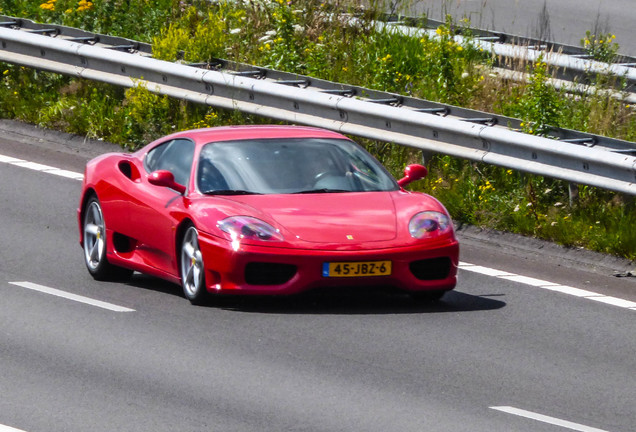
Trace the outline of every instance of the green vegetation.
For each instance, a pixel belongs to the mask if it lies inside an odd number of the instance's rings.
[[[524,132],[548,136],[552,125],[636,141],[636,116],[632,108],[603,90],[622,90],[621,79],[598,77],[596,93],[571,98],[548,85],[551,67],[541,60],[524,68],[531,78],[527,84],[503,81],[491,72],[491,58],[468,44],[459,44],[454,37],[458,29],[469,35],[467,22],[454,23],[450,19],[431,36],[409,37],[387,29],[381,31],[372,25],[373,9],[350,15],[334,15],[327,4],[311,0],[222,3],[193,0],[0,0],[0,13],[66,25],[152,43],[155,57],[171,61],[198,62],[220,57],[349,84],[398,93],[520,118]],[[418,185],[444,202],[456,221],[521,233],[636,259],[636,205],[632,198],[580,185],[578,199],[571,204],[566,183],[437,155],[427,162],[431,175]],[[132,149],[175,130],[232,123],[265,123],[269,120],[193,104],[153,94],[140,82],[128,90],[5,64],[1,66],[0,115],[110,141]],[[404,165],[420,159],[417,151],[380,142],[363,142],[398,177]],[[616,55],[617,46],[610,34],[597,37],[590,34],[581,43],[597,59],[608,59]]]
[[[590,56],[594,59],[603,62],[612,62],[616,59],[619,47],[619,45],[614,42],[616,36],[610,33],[597,35],[588,30],[585,38],[581,40],[581,44]]]

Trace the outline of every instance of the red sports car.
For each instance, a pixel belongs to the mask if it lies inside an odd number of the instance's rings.
[[[78,213],[80,239],[88,272],[97,280],[127,277],[135,270],[181,284],[186,297],[194,304],[200,304],[214,293],[259,294],[291,294],[321,287],[366,287],[388,286],[428,298],[437,298],[455,287],[459,249],[450,217],[442,204],[428,194],[405,191],[403,186],[426,175],[426,167],[409,164],[402,179],[397,181],[362,147],[338,133],[314,128],[283,126],[236,126],[184,131],[162,138],[131,154],[115,153],[103,155],[87,163]]]

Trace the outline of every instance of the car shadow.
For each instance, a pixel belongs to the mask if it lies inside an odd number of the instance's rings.
[[[407,294],[386,292],[344,293],[326,292],[303,294],[281,297],[266,297],[226,296],[215,298],[210,302],[211,306],[234,311],[248,313],[299,314],[369,315],[462,312],[482,311],[499,309],[505,307],[506,303],[502,301],[493,299],[488,296],[477,296],[454,290],[447,293],[439,301],[431,301],[415,300]]]
[[[503,297],[503,294],[492,294],[474,295],[455,290],[447,292],[439,301],[426,301],[413,298],[407,294],[389,290],[375,289],[362,291],[358,290],[331,290],[317,290],[306,293],[284,296],[257,296],[223,295],[213,296],[205,307],[216,308],[247,313],[284,314],[339,314],[343,315],[436,313],[457,312],[468,312],[494,310],[505,307],[507,303],[492,297]],[[186,301],[181,288],[177,285],[154,277],[136,273],[127,283],[131,286],[181,297]]]

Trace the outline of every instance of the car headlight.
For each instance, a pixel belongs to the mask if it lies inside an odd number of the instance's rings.
[[[450,218],[446,215],[442,213],[434,211],[426,211],[418,213],[412,217],[409,223],[409,232],[413,238],[421,239],[445,233],[452,229],[452,224]]]
[[[283,237],[281,233],[269,224],[259,219],[248,216],[232,216],[218,222],[218,228],[229,234],[232,240],[239,240],[243,239],[267,241],[282,241]]]

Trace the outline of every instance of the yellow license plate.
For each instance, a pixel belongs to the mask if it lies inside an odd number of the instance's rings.
[[[322,273],[323,277],[351,277],[374,276],[383,276],[390,275],[392,270],[392,261],[369,261],[367,262],[329,262],[323,263]]]

